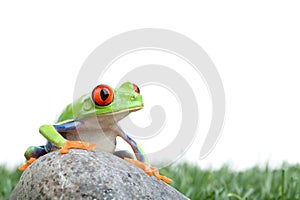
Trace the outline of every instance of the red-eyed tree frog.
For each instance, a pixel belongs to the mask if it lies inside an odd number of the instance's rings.
[[[144,170],[150,177],[154,174],[157,178],[169,183],[173,181],[165,176],[160,175],[157,169],[148,165],[146,161],[146,156],[140,146],[119,127],[117,123],[131,112],[139,110],[143,107],[142,95],[140,94],[140,90],[137,85],[129,82],[124,82],[118,89],[114,89],[108,86],[103,84],[96,86],[90,94],[84,95],[77,100],[67,106],[58,118],[57,122],[53,125],[43,125],[39,128],[39,132],[47,139],[47,144],[42,146],[29,146],[24,155],[28,161],[18,169],[24,170],[32,163],[41,156],[45,155],[49,152],[59,149],[61,154],[67,154],[69,149],[77,148],[91,151],[95,148],[101,150],[112,153],[118,156]],[[116,145],[116,137],[118,136],[125,140],[131,147],[135,155],[136,159],[127,151],[115,151]]]

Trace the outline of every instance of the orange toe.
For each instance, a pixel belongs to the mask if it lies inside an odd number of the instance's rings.
[[[140,161],[128,158],[125,157],[124,160],[132,164],[145,171],[145,173],[147,173],[150,177],[151,175],[152,177],[153,173],[151,169],[147,164]]]
[[[173,180],[168,178],[168,177],[160,175],[158,169],[153,167],[151,167],[151,169],[158,180],[162,180],[167,183],[171,183],[172,181]]]
[[[125,161],[129,162],[134,165],[138,167],[139,168],[140,168],[146,172],[149,176],[153,176],[151,175],[153,174],[151,169],[147,164],[140,161],[129,158],[124,158]]]
[[[22,171],[26,170],[28,166],[32,164],[36,159],[37,158],[33,158],[33,157],[29,159],[25,164],[18,168],[21,172]]]
[[[169,178],[165,176],[162,176],[162,180],[167,183],[172,183],[173,182],[172,179]]]
[[[84,149],[88,151],[92,151],[96,146],[95,144],[91,144],[87,142],[79,141],[73,141],[67,140],[64,147],[60,149],[60,153],[63,154],[69,153],[68,152],[68,150],[71,149]]]
[[[144,163],[140,161],[127,158],[124,158],[124,160],[131,163],[145,171],[145,173],[147,173],[150,177],[151,175],[152,177],[153,173],[158,180],[162,180],[167,183],[171,183],[173,181],[165,176],[160,175],[157,168],[151,167],[145,163]]]

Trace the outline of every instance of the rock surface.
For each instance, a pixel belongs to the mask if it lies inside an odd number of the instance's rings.
[[[19,182],[11,195],[11,199],[101,199],[188,199],[166,183],[159,181],[154,177],[150,177],[138,168],[111,154],[105,152],[99,151],[88,152],[84,150],[70,150],[68,154],[61,155],[58,151],[49,153],[40,158],[25,170]]]

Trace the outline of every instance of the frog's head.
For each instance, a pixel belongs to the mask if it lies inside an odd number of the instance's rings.
[[[95,87],[91,93],[91,94],[83,96],[80,101],[79,116],[84,117],[92,115],[103,116],[112,114],[117,115],[121,114],[125,116],[131,112],[136,111],[143,108],[142,96],[138,87],[138,86],[133,83],[129,82],[124,82],[118,89],[114,89],[107,85],[102,84]]]

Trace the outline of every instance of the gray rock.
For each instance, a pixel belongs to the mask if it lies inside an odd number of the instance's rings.
[[[155,177],[151,177],[146,174],[140,169],[129,163],[111,154],[105,152],[99,151],[88,152],[84,150],[70,150],[68,154],[61,155],[58,151],[49,153],[38,159],[23,173],[19,182],[11,195],[11,199],[101,199],[188,199],[170,186],[162,181],[158,181]]]

